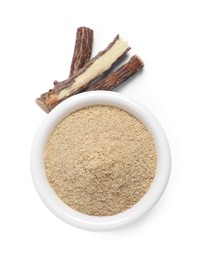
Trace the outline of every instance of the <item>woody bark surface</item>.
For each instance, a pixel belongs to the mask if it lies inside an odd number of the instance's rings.
[[[77,93],[79,93],[86,89],[89,84],[96,79],[103,73],[111,68],[113,64],[129,51],[130,48],[128,44],[124,41],[117,35],[113,41],[107,48],[99,53],[95,57],[85,64],[85,66],[81,69],[73,76],[66,80],[61,82],[57,82],[54,86],[54,88],[43,94],[40,97],[36,99],[36,103],[46,112],[49,112],[57,105],[67,98]]]
[[[80,27],[78,28],[77,28],[75,44],[72,61],[71,64],[69,77],[70,77],[77,73],[90,59],[92,50],[93,40],[93,30],[89,29],[91,28],[84,27]]]
[[[100,90],[112,90],[121,84],[137,72],[141,69],[143,68],[144,64],[142,60],[136,55],[134,55],[129,61],[129,62],[125,64],[115,71],[114,71],[110,73],[105,77],[93,83],[91,83],[85,91]]]
[[[69,78],[71,77],[79,71],[90,59],[92,51],[93,41],[93,30],[89,28],[85,27],[81,27],[77,28],[76,36],[75,45],[73,53],[73,56],[70,68]],[[54,84],[55,86],[58,82],[56,79],[54,82]]]

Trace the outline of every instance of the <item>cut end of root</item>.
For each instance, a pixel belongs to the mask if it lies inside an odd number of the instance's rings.
[[[135,55],[139,62],[141,67],[144,67],[144,63],[141,58],[137,55]]]
[[[35,101],[38,106],[47,113],[51,112],[50,111],[48,107],[46,106],[45,105],[42,101],[41,99],[37,98]]]

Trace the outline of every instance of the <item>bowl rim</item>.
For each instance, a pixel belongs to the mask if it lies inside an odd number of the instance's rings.
[[[171,167],[171,156],[168,141],[163,129],[153,114],[138,102],[131,101],[130,99],[119,93],[108,91],[92,91],[90,92],[80,93],[64,101],[51,111],[44,119],[37,130],[32,145],[30,157],[30,162],[32,178],[35,187],[40,197],[45,204],[57,217],[74,226],[84,229],[94,231],[104,231],[118,228],[134,221],[140,218],[153,207],[160,198],[166,187],[169,179]],[[142,121],[143,123],[151,133],[155,143],[157,155],[157,168],[155,177],[148,192],[131,208],[121,213],[111,216],[90,216],[79,212],[71,208],[62,202],[53,190],[47,180],[45,172],[43,155],[46,143],[55,126],[67,116],[76,110],[93,105],[110,105],[123,109]]]

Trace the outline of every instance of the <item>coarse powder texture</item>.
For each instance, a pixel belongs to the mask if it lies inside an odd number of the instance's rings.
[[[115,107],[100,105],[95,105],[77,111],[68,116],[60,123],[56,127],[50,137],[46,146],[44,158],[47,178],[53,189],[61,200],[73,209],[85,214],[99,216],[109,216],[117,214],[130,208],[141,199],[150,187],[155,175],[156,169],[156,152],[154,142],[150,133],[144,125],[137,119],[125,111]]]

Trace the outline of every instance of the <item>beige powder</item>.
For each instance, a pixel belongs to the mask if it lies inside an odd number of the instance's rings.
[[[46,174],[49,182],[52,187],[61,200],[69,206],[78,211],[89,215],[102,216],[110,216],[121,212],[131,207],[143,197],[150,187],[155,175],[156,169],[156,152],[154,143],[151,135],[144,125],[134,117],[123,110],[110,106],[105,106],[95,105],[79,110],[66,117],[62,122],[57,125],[49,139],[45,151],[45,162]]]

